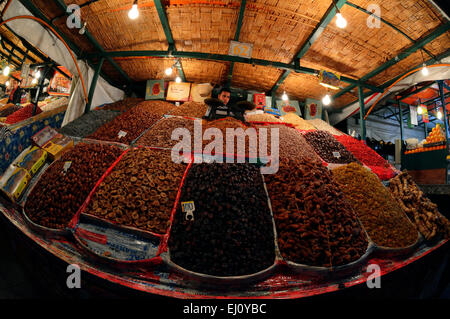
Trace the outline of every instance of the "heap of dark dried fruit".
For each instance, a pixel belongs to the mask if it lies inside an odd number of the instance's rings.
[[[318,131],[312,131],[305,133],[304,137],[307,141],[314,149],[319,156],[327,163],[346,164],[353,162],[359,162],[353,155],[328,132],[324,131],[316,130]]]
[[[177,107],[175,107],[171,110],[170,115],[182,116],[198,118],[202,118],[206,113],[206,112],[208,108],[207,104],[194,102],[190,101],[192,102],[187,102]]]
[[[106,105],[101,108],[103,110],[112,110],[117,111],[124,112],[144,101],[144,99],[140,98],[134,98],[131,97],[112,103]]]
[[[84,213],[96,216],[116,224],[133,227],[159,234],[165,234],[169,225],[170,217],[181,181],[186,167],[184,163],[176,164],[172,161],[170,151],[166,151],[138,148],[130,151],[124,155],[111,172],[99,185]]]
[[[28,217],[34,222],[39,225],[54,229],[60,229],[66,227],[84,201],[99,179],[118,157],[123,152],[120,148],[108,145],[92,144],[79,143],[73,149],[66,153],[61,158],[45,171],[28,197],[25,206],[25,211]],[[72,162],[65,173],[64,166],[66,162]]]
[[[310,266],[333,267],[347,264],[357,260],[367,251],[368,242],[365,233],[350,205],[346,201],[344,195],[332,178],[330,171],[319,163],[303,162],[297,159],[286,159],[280,163],[279,171],[275,174],[265,176],[274,216],[278,237],[278,246],[283,257],[289,261]]]
[[[392,193],[394,197],[410,219],[415,225],[427,241],[442,236],[446,238],[450,238],[450,224],[449,220],[439,213],[437,205],[431,202],[419,188],[411,177],[407,172],[404,172],[390,180],[389,189]]]
[[[185,216],[179,204],[173,223],[169,239],[170,256],[173,262],[188,270],[209,275],[222,276],[235,276],[252,274],[263,270],[273,265],[275,256],[273,225],[261,175],[258,168],[250,164],[194,164],[189,171],[182,189],[180,202],[194,201],[195,208],[193,221],[186,220]]]
[[[415,227],[409,220],[389,191],[383,185],[376,175],[357,163],[352,163],[333,170],[333,178],[340,186],[346,197],[354,209],[372,241],[379,246],[394,248],[400,248],[409,246],[415,243],[418,238],[418,233]]]

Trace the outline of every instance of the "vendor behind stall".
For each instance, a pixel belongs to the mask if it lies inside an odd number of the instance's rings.
[[[202,118],[209,120],[213,120],[228,117],[233,117],[244,122],[245,122],[244,114],[246,110],[251,110],[255,108],[255,105],[246,101],[241,101],[232,105],[228,105],[231,95],[231,91],[227,88],[222,88],[219,93],[217,99],[213,98],[206,99],[205,103],[209,106],[204,117]]]

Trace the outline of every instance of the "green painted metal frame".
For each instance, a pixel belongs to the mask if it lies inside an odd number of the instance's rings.
[[[450,22],[445,23],[434,30],[422,39],[416,42],[406,50],[397,55],[397,57],[390,60],[385,63],[369,73],[363,76],[360,80],[362,81],[366,81],[382,72],[402,60],[406,58],[417,51],[430,42],[434,40],[449,30],[450,30]],[[356,87],[356,85],[350,85],[333,96],[333,100],[341,96]]]
[[[126,81],[126,82],[130,83],[132,81],[122,68],[111,58],[106,57],[106,59],[121,75]],[[84,35],[97,50],[101,52],[106,52],[103,48],[87,29],[84,34]],[[65,12],[66,15],[70,15],[67,11],[67,6],[64,1],[60,0],[53,0],[58,7]]]
[[[245,11],[246,5],[246,0],[241,0],[241,4],[238,18],[236,31],[235,34],[234,41],[239,41],[240,36],[240,32]],[[229,71],[227,79],[227,86],[229,87],[231,85],[232,75],[234,67],[234,62],[231,62]]]
[[[154,2],[162,27],[169,45],[168,50],[169,52],[174,51],[176,51],[174,40],[164,7],[163,8],[162,4],[160,0],[154,0]],[[184,83],[186,80],[185,76],[181,63],[181,61],[176,61],[178,62],[174,65],[177,67],[180,77]]]
[[[30,0],[19,0],[22,5],[35,16],[41,19],[51,26],[63,39],[67,44],[71,50],[75,53],[78,58],[82,58],[82,52],[80,48],[76,45],[57,27],[53,24],[51,22]],[[100,74],[110,85],[120,88],[123,87],[117,83],[110,78],[102,72]],[[90,60],[88,60],[88,65],[95,69],[94,63]]]
[[[360,110],[359,112],[360,114],[361,138],[364,142],[366,139],[366,127],[364,118],[365,112],[365,105],[362,86],[359,85],[358,88],[358,94],[359,98]]]
[[[444,84],[443,80],[438,80],[440,81],[437,81],[439,89],[439,95],[441,100],[441,104],[443,111],[443,118],[445,131],[446,143],[446,154],[449,154],[449,145],[450,147],[449,140],[449,136],[448,117],[446,107],[445,97],[444,92],[444,88],[443,84]],[[450,165],[447,165],[446,178],[448,175],[448,166]],[[448,178],[445,179],[448,180]]]
[[[92,100],[94,95],[97,82],[100,72],[101,69],[103,65],[105,58],[101,58],[99,62],[96,67],[95,71],[90,87],[88,95],[88,101],[85,106],[85,110],[84,113],[88,113],[92,104]]]
[[[299,61],[306,53],[312,45],[320,36],[327,26],[331,21],[337,13],[336,6],[341,9],[348,0],[338,0],[335,5],[334,1],[327,10],[323,17],[316,27],[294,57],[292,62],[295,61]],[[270,91],[273,97],[279,87],[289,75],[291,71],[287,69],[280,77]]]

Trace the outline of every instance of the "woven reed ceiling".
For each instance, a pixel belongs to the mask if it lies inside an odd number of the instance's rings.
[[[302,66],[318,69],[326,69],[350,78],[357,79],[372,71],[408,48],[412,42],[388,25],[381,23],[381,28],[369,29],[366,23],[368,15],[349,5],[344,5],[340,11],[348,23],[347,28],[339,29],[335,23],[336,17],[331,21],[301,60]],[[296,54],[332,4],[332,0],[253,0],[247,0],[239,41],[253,43],[253,58],[290,63]],[[228,54],[230,40],[234,40],[241,1],[219,0],[172,0],[163,2],[177,50],[223,54]],[[100,0],[82,8],[82,20],[88,22],[88,30],[106,51],[147,50],[167,50],[168,43],[156,9],[152,0],[139,0],[140,14],[138,20],[130,20],[127,15],[133,0]],[[381,17],[394,25],[414,40],[421,39],[446,22],[445,18],[426,0],[351,0],[352,3],[366,9],[369,4],[378,4],[381,9]],[[269,91],[284,71],[275,68],[235,63],[231,85],[261,91]],[[190,59],[180,59],[187,81],[194,82],[211,82],[215,84],[225,84],[231,63]],[[174,60],[167,58],[114,58],[118,65],[135,81],[164,77],[163,70],[173,64]],[[284,90],[291,96],[301,100],[307,97],[320,99],[327,90],[320,86],[315,76],[292,72],[279,88],[278,93]],[[418,51],[367,81],[379,86],[422,62],[422,54]],[[53,23],[85,52],[96,52],[85,36],[78,35],[78,30],[66,28],[66,18],[58,18]],[[450,48],[450,31],[425,45],[425,49],[435,56],[441,54]],[[53,0],[31,0],[50,20],[64,13],[55,5]],[[102,71],[113,79],[122,80],[120,74],[106,61]],[[350,92],[335,101],[335,106],[342,106],[354,100],[356,93]],[[66,4],[84,4],[88,0],[65,0]],[[425,60],[431,58],[424,53]],[[342,83],[343,88],[349,84]]]

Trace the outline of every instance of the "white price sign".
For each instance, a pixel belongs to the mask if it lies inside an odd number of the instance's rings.
[[[251,59],[252,53],[253,44],[247,43],[243,43],[235,41],[230,41],[229,55],[243,57],[243,58],[247,58]]]

